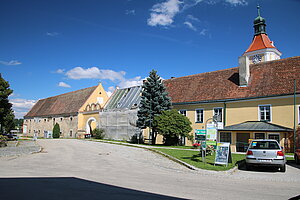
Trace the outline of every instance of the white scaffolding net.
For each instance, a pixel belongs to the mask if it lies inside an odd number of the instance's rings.
[[[130,141],[135,137],[139,137],[141,132],[141,131],[137,126],[136,128],[137,113],[137,109],[131,110],[124,109],[120,110],[116,110],[106,111],[100,112],[100,128],[104,129],[105,133],[105,139],[121,140]]]

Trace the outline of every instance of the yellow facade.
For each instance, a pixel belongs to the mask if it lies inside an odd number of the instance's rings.
[[[293,96],[282,96],[280,97],[264,98],[260,98],[248,100],[232,101],[228,102],[216,103],[207,103],[176,105],[174,105],[174,109],[181,110],[186,110],[186,115],[192,123],[193,132],[189,133],[195,135],[195,129],[205,129],[206,123],[210,123],[212,118],[214,114],[214,108],[223,108],[223,127],[242,123],[248,121],[260,121],[259,110],[259,105],[270,105],[271,111],[271,119],[270,123],[286,127],[292,129],[294,128],[294,100]],[[299,112],[300,96],[298,95],[296,99],[297,104],[296,105],[296,116],[295,120],[296,124],[296,128],[299,127]],[[231,132],[232,151],[235,152],[236,150],[236,140],[238,132]],[[196,109],[203,109],[203,122],[201,123],[196,122]],[[284,138],[288,138],[287,133],[278,133],[280,136],[280,144],[284,147]],[[250,134],[250,138],[254,139],[254,133],[246,132]],[[186,145],[192,145],[193,141],[186,141]],[[265,133],[267,138],[270,133]]]
[[[108,96],[102,85],[100,83],[91,95],[82,106],[79,110],[78,117],[78,136],[79,138],[83,138],[85,134],[90,134],[90,130],[94,129],[98,126],[99,122],[99,112],[103,107],[107,101],[108,100]]]

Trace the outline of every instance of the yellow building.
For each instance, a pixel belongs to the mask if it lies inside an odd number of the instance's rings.
[[[23,131],[25,135],[41,137],[51,137],[53,128],[56,123],[60,124],[61,137],[68,138],[83,138],[90,135],[91,131],[99,125],[99,113],[108,99],[108,97],[100,82],[99,85],[51,97],[39,100],[24,117]]]
[[[265,19],[260,16],[258,7],[258,16],[254,21],[254,35],[253,40],[249,47],[239,59],[239,66],[232,68],[182,77],[169,79],[164,82],[171,98],[174,108],[191,120],[194,131],[190,134],[200,134],[207,130],[207,135],[210,140],[214,140],[231,143],[232,152],[240,151],[244,151],[250,139],[265,138],[277,139],[280,143],[288,151],[292,150],[293,144],[293,129],[299,127],[300,119],[300,57],[296,57],[280,59],[281,54],[271,41],[266,33],[265,26]],[[185,141],[185,145],[192,145],[191,141]]]

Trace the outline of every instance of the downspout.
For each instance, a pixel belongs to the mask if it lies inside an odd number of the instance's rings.
[[[224,102],[224,111],[223,124],[224,127],[223,128],[226,126],[226,102]]]
[[[296,79],[294,79],[294,139],[293,137],[294,141],[294,153],[296,150]]]

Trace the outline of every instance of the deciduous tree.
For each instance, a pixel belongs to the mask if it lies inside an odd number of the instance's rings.
[[[163,135],[165,144],[168,145],[178,145],[180,137],[187,137],[187,139],[192,140],[193,140],[193,135],[188,134],[192,131],[191,123],[187,117],[179,113],[177,112],[179,111],[172,109],[174,110],[163,111],[161,115],[155,117],[154,123],[156,124],[156,129],[157,127],[158,134]]]

